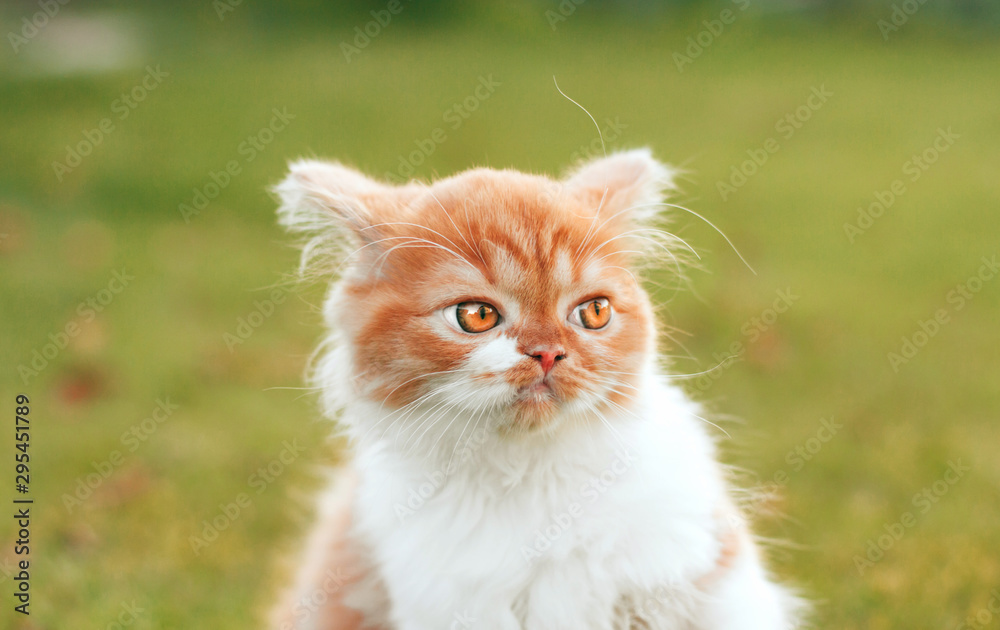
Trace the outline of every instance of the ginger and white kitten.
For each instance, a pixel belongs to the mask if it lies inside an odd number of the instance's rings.
[[[651,226],[671,185],[671,171],[642,149],[594,160],[560,181],[509,170],[474,169],[433,183],[390,186],[339,164],[300,160],[279,187],[281,224],[304,239],[303,266],[334,279],[324,310],[330,331],[313,374],[327,412],[351,437],[354,457],[347,468],[337,471],[319,502],[319,517],[289,596],[275,611],[275,627],[304,630],[387,629],[606,630],[783,630],[796,627],[797,600],[769,578],[751,535],[734,504],[698,407],[658,369],[656,324],[649,298],[634,275],[654,243],[672,257],[679,249]]]

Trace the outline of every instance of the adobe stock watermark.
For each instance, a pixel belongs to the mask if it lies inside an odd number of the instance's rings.
[[[752,317],[741,325],[740,332],[743,338],[735,341],[730,345],[727,352],[714,352],[712,356],[716,363],[714,368],[698,376],[694,383],[694,387],[703,393],[722,377],[724,371],[745,355],[749,346],[757,341],[760,337],[774,326],[781,314],[786,313],[794,303],[799,300],[800,296],[793,293],[790,287],[776,291],[776,296],[770,307],[764,309],[756,316]]]
[[[293,621],[283,622],[277,630],[295,630],[305,627],[307,623],[320,608],[326,605],[330,598],[340,592],[349,578],[341,567],[335,567],[327,570],[324,574],[319,586],[296,600],[292,609]]]
[[[673,607],[675,594],[678,586],[677,582],[672,581],[659,584],[651,590],[649,595],[627,611],[627,622],[625,628],[643,628],[649,626],[649,621],[669,612]]]
[[[584,514],[584,500],[589,504],[594,504],[620,479],[630,471],[638,459],[636,455],[625,450],[615,451],[614,458],[609,466],[583,484],[578,492],[579,500],[570,501],[563,510],[555,514],[549,523],[535,531],[535,536],[531,545],[522,544],[520,551],[526,564],[530,565],[543,556],[561,536],[573,526]]]
[[[674,62],[679,72],[684,72],[685,66],[693,64],[695,59],[701,56],[724,32],[727,26],[732,25],[740,14],[750,6],[750,0],[730,0],[738,9],[738,13],[729,8],[722,9],[716,19],[703,20],[702,24],[706,28],[687,38],[687,45],[683,54],[675,51],[672,56]]]
[[[381,10],[373,10],[369,12],[373,19],[367,22],[362,26],[355,26],[354,31],[353,45],[345,41],[341,42],[340,47],[347,63],[351,63],[352,57],[360,55],[364,49],[368,47],[374,39],[376,39],[391,22],[394,16],[399,15],[405,9],[402,0],[389,0],[385,8]]]
[[[21,48],[38,35],[60,11],[61,7],[67,5],[71,0],[38,0],[37,4],[41,9],[29,17],[22,18],[22,25],[18,34],[13,31],[8,31],[8,39],[16,55],[19,53]]]
[[[254,300],[254,309],[246,315],[237,318],[234,332],[225,332],[222,337],[225,344],[230,353],[234,353],[237,346],[241,345],[275,313],[278,305],[284,304],[289,292],[286,288],[277,288],[272,290],[268,298],[261,300]]]
[[[453,613],[452,620],[449,626],[449,630],[467,630],[475,627],[478,620],[478,618],[472,615],[467,611],[462,611],[461,613],[457,612]]]
[[[78,304],[75,310],[77,317],[71,320],[60,330],[48,335],[49,342],[32,350],[30,361],[18,365],[18,373],[24,385],[28,385],[31,380],[39,375],[64,350],[68,347],[70,340],[78,336],[82,330],[81,323],[85,325],[94,321],[99,313],[103,312],[129,285],[135,278],[124,269],[120,271],[114,270],[107,286]]]
[[[727,200],[741,188],[767,163],[771,156],[777,153],[782,147],[780,140],[772,136],[764,140],[760,146],[745,150],[748,158],[739,164],[731,166],[729,179],[716,181],[716,187],[723,201]],[[790,140],[812,117],[814,113],[820,110],[834,93],[825,89],[825,83],[818,87],[812,87],[810,94],[803,103],[777,120],[773,127],[784,141]]]
[[[118,470],[125,464],[125,454],[120,450],[116,449],[111,451],[104,460],[90,462],[94,472],[78,477],[72,493],[63,493],[61,500],[68,514],[72,515],[75,509],[81,506]],[[134,424],[120,436],[120,441],[128,453],[134,453],[179,409],[179,405],[172,403],[169,396],[155,400],[156,406],[146,418]]]
[[[969,616],[953,630],[985,630],[988,628],[995,628],[991,623],[1000,616],[1000,589],[995,588],[990,591],[991,597],[987,604],[978,610],[974,616]]]
[[[134,599],[130,602],[123,601],[119,607],[119,611],[114,621],[112,621],[105,626],[105,630],[121,630],[130,626],[139,620],[140,616],[147,611],[145,608],[139,607]]]
[[[545,11],[544,16],[553,32],[557,31],[557,25],[565,21],[575,13],[578,7],[586,2],[586,0],[561,0],[558,5],[555,11],[549,9]]]
[[[969,277],[963,282],[956,285],[945,296],[947,307],[938,308],[927,320],[917,320],[917,330],[901,338],[901,345],[898,352],[889,352],[886,357],[894,373],[898,373],[901,366],[910,362],[946,324],[950,323],[952,314],[959,312],[982,290],[986,283],[994,279],[1000,269],[996,254],[988,258],[984,256],[980,259],[982,263],[974,274]]]
[[[192,219],[198,215],[231,184],[232,180],[242,172],[243,165],[251,163],[274,141],[277,134],[286,129],[289,124],[297,116],[288,112],[286,106],[280,109],[276,107],[271,110],[272,116],[269,122],[255,133],[248,136],[235,148],[242,161],[235,159],[228,161],[220,171],[208,171],[208,181],[192,190],[192,196],[189,201],[178,204],[178,211],[186,223],[190,223]]]
[[[115,121],[125,121],[139,105],[170,76],[169,72],[163,71],[158,63],[155,68],[147,65],[145,75],[129,91],[121,93],[119,97],[112,102],[110,108],[113,115],[103,118],[93,128],[81,130],[82,139],[71,145],[67,144],[64,162],[53,161],[51,165],[57,181],[62,182],[64,177],[75,169],[105,141],[109,135],[117,129]]]
[[[914,15],[928,0],[902,0],[902,2],[892,4],[892,11],[888,19],[879,19],[876,24],[881,34],[884,41],[888,41],[890,33],[896,32],[909,21],[910,17]]]
[[[399,164],[395,172],[386,172],[384,176],[386,180],[396,184],[406,183],[413,174],[416,167],[424,163],[449,136],[444,127],[436,127],[426,138],[413,141],[416,149],[405,155],[399,155]],[[490,98],[501,84],[490,75],[478,77],[478,84],[470,95],[446,109],[442,116],[442,120],[451,131],[455,131],[478,110],[481,105]]]
[[[898,199],[907,192],[907,185],[901,177],[891,182],[885,190],[876,191],[869,206],[857,208],[857,219],[853,222],[845,222],[843,226],[848,243],[854,244],[858,237],[862,235],[895,204]],[[945,153],[952,147],[960,136],[949,129],[939,128],[937,135],[931,144],[918,154],[913,155],[901,166],[902,174],[907,177],[911,184],[917,182],[940,158]]]
[[[217,513],[209,519],[203,519],[200,533],[189,536],[189,543],[193,552],[197,556],[219,539],[221,533],[229,529],[245,510],[252,506],[255,497],[262,494],[305,452],[305,448],[299,445],[297,438],[290,442],[286,440],[282,442],[282,450],[266,465],[261,467],[247,478],[247,487],[256,491],[252,495],[248,492],[240,492],[229,502],[219,503]]]
[[[865,542],[865,555],[855,554],[852,559],[860,576],[864,576],[865,571],[873,567],[905,536],[908,531],[916,526],[919,517],[925,515],[970,471],[971,467],[964,465],[961,458],[956,461],[948,461],[948,467],[940,478],[913,495],[911,503],[915,511],[905,511],[893,522],[883,524],[884,533]]]
[[[213,0],[212,5],[220,22],[224,20],[227,16],[227,14],[232,13],[236,10],[236,8],[242,4],[243,0]]]
[[[613,120],[610,118],[605,118],[605,125],[601,132],[600,136],[594,138],[590,143],[580,146],[577,150],[570,154],[569,159],[571,163],[583,162],[602,154],[607,147],[612,145],[620,139],[623,130],[629,127],[620,121],[619,117],[616,116]]]

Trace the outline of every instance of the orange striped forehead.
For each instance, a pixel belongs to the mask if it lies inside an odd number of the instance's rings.
[[[565,285],[581,281],[589,268],[602,264],[606,267],[628,264],[629,243],[622,231],[622,222],[611,212],[566,193],[552,195],[556,183],[544,178],[517,173],[476,170],[445,181],[427,189],[397,214],[397,219],[369,227],[374,239],[384,238],[379,270],[395,269],[381,279],[409,284],[414,280],[406,275],[414,270],[426,272],[440,266],[456,264],[479,271],[488,282],[500,286],[530,286],[533,292],[549,292],[558,284]]]

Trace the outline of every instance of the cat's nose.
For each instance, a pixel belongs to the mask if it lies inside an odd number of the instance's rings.
[[[556,362],[565,359],[566,355],[563,348],[548,346],[534,348],[524,353],[539,361],[545,375],[547,375],[553,367]]]

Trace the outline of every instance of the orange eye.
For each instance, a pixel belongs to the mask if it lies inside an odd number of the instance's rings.
[[[598,329],[602,328],[608,324],[611,318],[612,310],[609,300],[606,298],[595,298],[577,306],[574,312],[576,323],[577,323],[588,329]]]
[[[464,331],[472,333],[481,333],[489,330],[493,328],[499,323],[500,317],[496,308],[488,304],[477,302],[466,302],[457,304],[456,311],[456,318],[459,325]]]

